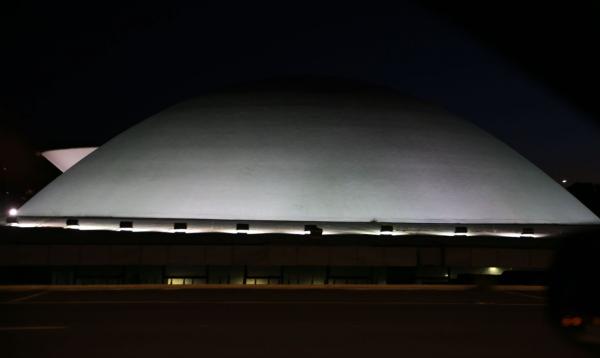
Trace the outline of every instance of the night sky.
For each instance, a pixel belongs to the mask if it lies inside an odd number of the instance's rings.
[[[434,102],[484,128],[520,152],[556,180],[565,178],[572,182],[600,182],[600,127],[597,100],[600,56],[595,54],[600,31],[597,25],[600,7],[592,4],[578,8],[524,6],[508,6],[503,2],[487,2],[483,5],[441,5],[433,1],[403,3],[391,8],[333,6],[310,6],[305,3],[285,2],[286,6],[262,8],[232,3],[216,6],[169,1],[160,6],[140,1],[112,6],[90,6],[88,2],[57,5],[52,2],[19,2],[2,10],[2,59],[0,157],[3,169],[2,184],[13,200],[27,190],[36,191],[59,173],[35,153],[47,149],[78,146],[98,146],[120,132],[164,108],[205,91],[240,82],[290,75],[326,75],[387,85],[406,94]]]

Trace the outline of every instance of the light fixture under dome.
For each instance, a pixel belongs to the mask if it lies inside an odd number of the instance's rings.
[[[461,226],[457,226],[459,227],[455,227],[454,236],[466,236],[468,231],[467,227]]]
[[[133,231],[133,222],[131,221],[120,221],[119,225],[119,229],[122,231]]]
[[[187,231],[187,223],[183,222],[176,222],[175,224],[174,222],[173,228],[175,233],[186,233]]]
[[[393,226],[391,225],[382,225],[380,229],[380,235],[393,235]]]
[[[307,235],[317,236],[322,235],[323,230],[316,225],[305,225],[304,228],[304,234]]]
[[[73,219],[71,218],[66,220],[66,227],[69,228],[78,228],[79,226],[79,220],[77,219]]]
[[[242,223],[238,223],[236,226],[236,232],[239,234],[248,234],[250,229],[250,228],[249,224]]]

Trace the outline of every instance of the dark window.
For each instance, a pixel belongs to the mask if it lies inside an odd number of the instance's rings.
[[[391,225],[382,225],[380,231],[381,233],[386,234],[391,234],[393,231],[393,226]]]
[[[248,232],[249,230],[249,224],[242,223],[238,223],[236,226],[236,230],[239,232]]]
[[[467,227],[461,226],[455,228],[455,234],[467,234]]]
[[[79,222],[78,219],[67,219],[66,222],[66,226],[79,226]]]
[[[179,223],[174,223],[174,230],[187,230],[187,223],[181,222],[177,222]]]
[[[122,229],[132,229],[133,227],[133,222],[131,221],[121,221],[119,227]]]

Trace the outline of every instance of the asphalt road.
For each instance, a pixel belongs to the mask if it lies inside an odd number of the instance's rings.
[[[225,288],[219,287],[179,289],[152,287],[142,289],[33,287],[29,288],[0,288],[0,357],[276,357],[512,357],[589,357],[587,353],[568,343],[546,319],[543,291],[511,289],[484,291],[462,287],[423,287],[405,286],[381,289],[372,289],[363,287],[318,289],[310,288]]]

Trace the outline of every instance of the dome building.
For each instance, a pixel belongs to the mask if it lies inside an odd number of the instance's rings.
[[[476,126],[435,106],[402,96],[390,90],[348,82],[304,80],[256,84],[209,93],[164,110],[121,133],[98,148],[73,148],[42,153],[64,172],[20,208],[18,214],[7,219],[11,227],[0,227],[0,283],[117,284],[159,283],[174,284],[228,283],[233,284],[362,284],[471,282],[483,274],[507,284],[544,283],[543,272],[551,263],[555,246],[567,234],[600,224],[599,219],[557,183],[514,150]]]
[[[560,185],[510,147],[469,122],[428,104],[401,96],[390,90],[341,82],[323,84],[287,82],[235,88],[198,97],[168,108],[121,133],[78,162],[20,208],[18,222],[25,226],[64,226],[68,223],[81,229],[125,229],[145,231],[228,232],[301,234],[317,227],[324,234],[421,234],[444,235],[464,234],[519,236],[523,234],[542,236],[563,231],[571,226],[597,224],[600,220]]]

